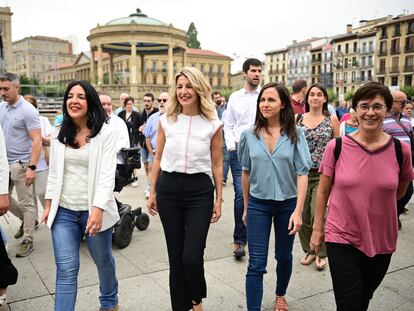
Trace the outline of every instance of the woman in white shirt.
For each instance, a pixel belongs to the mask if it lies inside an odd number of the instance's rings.
[[[84,232],[90,255],[97,267],[100,283],[100,298],[101,311],[118,310],[118,284],[115,272],[115,263],[112,254],[112,232],[113,226],[119,219],[117,208],[113,195],[115,180],[116,156],[116,143],[117,135],[114,129],[106,124],[106,116],[95,89],[86,81],[74,81],[69,84],[64,95],[63,114],[63,122],[52,135],[49,174],[46,193],[45,210],[41,221],[46,223],[51,230],[53,246],[57,270],[56,277],[56,288],[55,311],[71,311],[75,309],[77,289],[77,277],[79,269],[79,251],[81,238]]]
[[[206,284],[204,276],[203,257],[210,223],[214,223],[218,221],[221,215],[222,195],[222,137],[221,133],[222,123],[218,118],[214,104],[211,99],[211,87],[206,79],[198,69],[191,67],[185,67],[175,76],[175,83],[172,87],[166,113],[162,115],[158,126],[157,147],[153,165],[153,171],[150,194],[147,205],[150,214],[155,215],[159,211],[166,239],[168,251],[170,268],[170,291],[172,306],[172,310],[202,310],[201,299],[206,297]],[[217,197],[214,201],[214,188]]]

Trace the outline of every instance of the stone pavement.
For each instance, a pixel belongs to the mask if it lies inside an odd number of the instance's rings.
[[[162,227],[158,217],[151,217],[151,223],[146,231],[135,230],[131,244],[126,248],[121,250],[114,247],[114,254],[117,266],[117,276],[119,280],[119,291],[120,311],[135,311],[170,310],[168,283],[168,259]],[[231,181],[224,189],[224,197],[223,216],[219,222],[210,228],[205,255],[205,266],[208,289],[208,297],[204,302],[205,310],[226,311],[246,310],[245,299],[245,278],[247,258],[239,262],[235,261],[231,255],[231,248],[233,225],[233,213],[232,209],[233,193]],[[8,217],[0,217],[0,223],[9,235],[9,252],[15,265],[19,271],[19,279],[17,284],[8,288],[9,310],[16,311],[44,311],[53,310],[55,286],[55,266],[49,229],[43,224],[35,234],[35,249],[30,256],[21,259],[13,257],[19,242],[12,237],[20,224],[10,213]],[[410,311],[414,310],[414,204],[410,212],[402,217],[402,230],[399,237],[397,252],[393,257],[389,270],[382,284],[375,294],[369,310],[389,310]],[[287,297],[290,311],[327,310],[336,310],[329,271],[318,272],[313,266],[304,267],[297,262],[302,254],[298,237],[294,246],[294,266]],[[81,266],[79,274],[77,306],[76,310],[80,311],[99,310],[98,298],[99,294],[97,271],[88,253],[86,245],[82,242],[81,251]],[[263,310],[273,310],[275,283],[275,271],[274,248],[271,244],[268,262],[268,273],[264,279],[264,289]],[[139,171],[140,185],[136,188],[129,186],[116,196],[123,202],[130,204],[134,207],[145,206],[143,169]]]

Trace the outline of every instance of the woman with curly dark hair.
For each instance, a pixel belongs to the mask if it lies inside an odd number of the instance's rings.
[[[55,311],[71,311],[75,309],[77,290],[77,279],[79,268],[79,252],[81,237],[85,233],[87,246],[98,271],[100,283],[100,303],[102,311],[112,311],[118,309],[118,284],[115,272],[115,263],[112,253],[112,230],[114,225],[119,219],[118,211],[113,195],[115,180],[116,156],[116,144],[117,134],[111,127],[106,124],[106,115],[95,89],[87,81],[74,81],[69,84],[64,95],[63,112],[63,121],[51,138],[50,167],[44,213],[42,219],[51,230],[54,253],[57,270],[56,277],[56,288]]]

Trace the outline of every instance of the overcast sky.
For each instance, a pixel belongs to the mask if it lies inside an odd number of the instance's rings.
[[[263,52],[285,47],[294,40],[304,40],[313,36],[327,36],[345,33],[347,23],[357,25],[360,19],[371,19],[384,16],[401,14],[405,10],[412,14],[414,13],[414,1],[410,0],[259,0],[240,0],[235,1],[229,0],[149,0],[143,1],[121,0],[0,0],[0,6],[9,6],[13,12],[12,21],[12,37],[13,41],[29,36],[39,35],[52,36],[63,38],[76,38],[75,52],[89,50],[89,45],[86,39],[90,32],[98,23],[102,25],[113,19],[127,16],[132,13],[139,7],[144,14],[186,31],[190,23],[194,22],[198,32],[198,38],[203,49],[213,50],[236,59],[252,56],[263,59]]]

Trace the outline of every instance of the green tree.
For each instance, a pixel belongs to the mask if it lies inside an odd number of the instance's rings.
[[[193,22],[191,22],[187,32],[187,47],[191,48],[200,49],[201,49],[201,47],[200,43],[197,38],[198,32]]]
[[[353,91],[348,91],[345,95],[344,100],[348,102],[349,101],[351,101],[353,97],[355,92]]]
[[[409,86],[405,86],[401,88],[401,91],[405,93],[408,96],[412,98],[414,97],[414,87]]]
[[[230,96],[233,92],[233,90],[229,88],[224,88],[226,89],[221,89],[220,91],[223,97],[225,97],[227,103],[228,101]]]
[[[333,104],[334,104],[335,100],[337,100],[337,96],[334,92],[332,88],[328,88],[330,89],[327,89],[328,97],[328,101]]]

